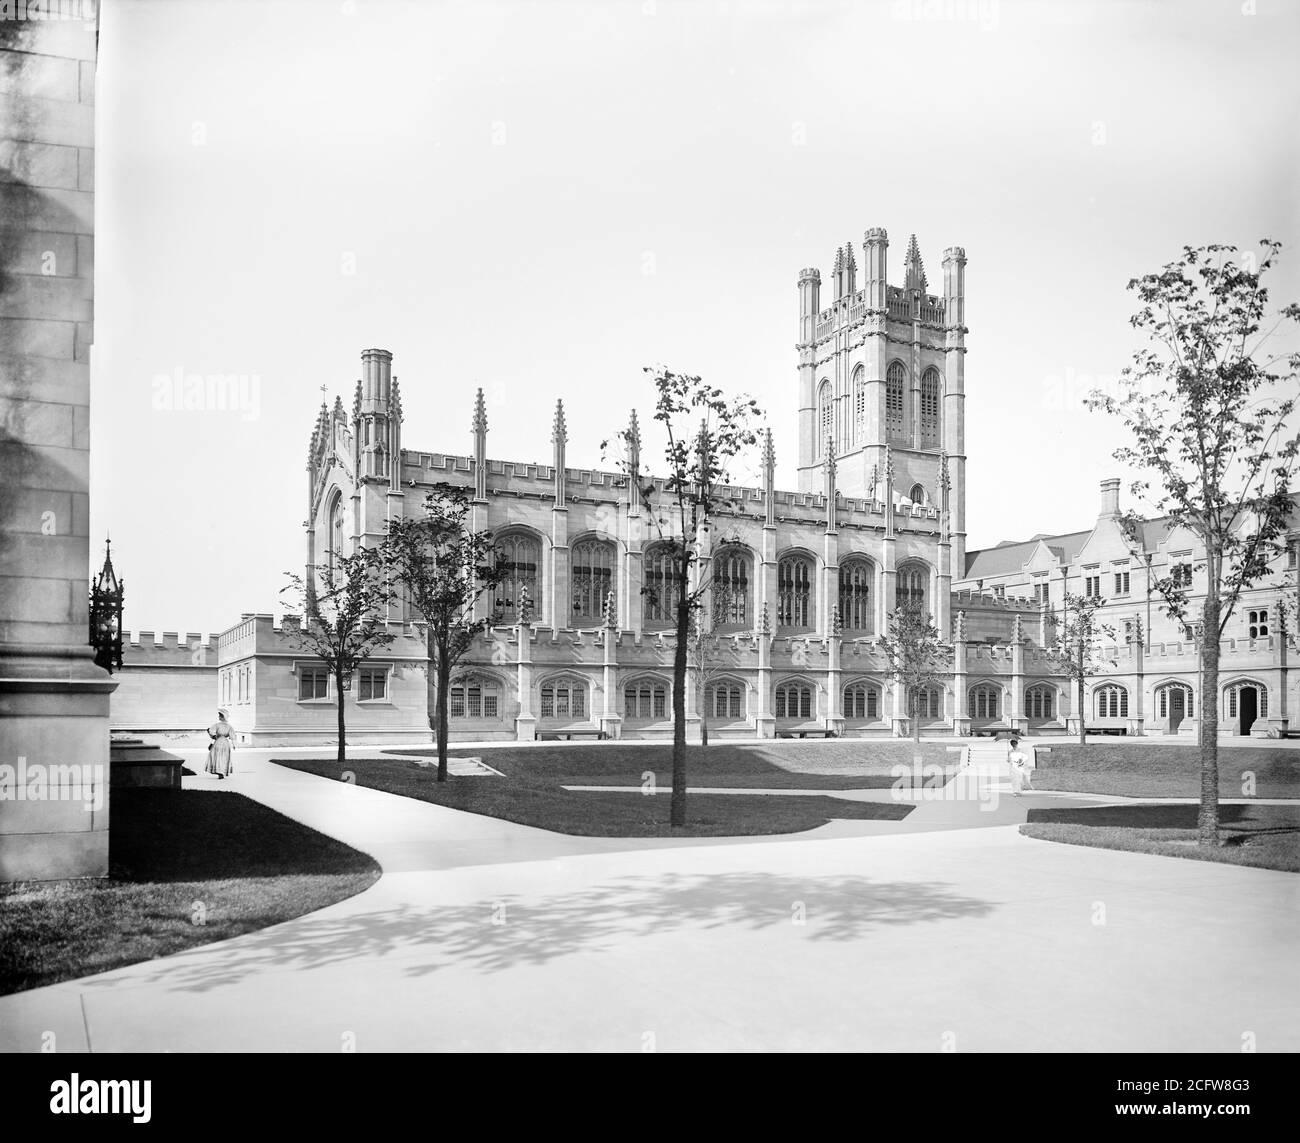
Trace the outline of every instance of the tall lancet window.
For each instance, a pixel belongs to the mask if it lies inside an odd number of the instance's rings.
[[[585,540],[574,545],[572,564],[573,613],[575,618],[600,621],[603,617],[606,598],[613,589],[614,550],[610,544],[595,540]]]
[[[834,401],[832,395],[832,388],[829,381],[824,380],[820,386],[818,394],[818,415],[819,433],[817,451],[819,455],[826,455],[827,443],[833,432]]]
[[[711,588],[713,607],[713,619],[715,630],[745,628],[751,624],[750,606],[751,558],[742,548],[730,547],[721,550],[714,556]]]
[[[811,626],[812,562],[805,557],[796,555],[783,558],[778,565],[778,603],[777,624],[778,630],[806,630]]]
[[[905,403],[906,368],[900,361],[893,361],[888,367],[886,374],[886,422],[887,436],[889,440],[903,442],[907,441],[906,432]]]
[[[940,440],[940,401],[941,383],[938,371],[932,367],[923,374],[920,392],[920,445],[924,448],[937,448]]]
[[[839,605],[842,628],[846,631],[858,634],[870,634],[874,628],[874,614],[871,597],[871,585],[874,577],[871,563],[861,559],[853,559],[841,564],[839,574]]]
[[[866,393],[865,370],[860,364],[854,372],[852,385],[853,417],[851,438],[854,445],[860,445],[866,441]]]
[[[513,621],[517,615],[520,602],[526,592],[529,603],[529,618],[537,619],[537,606],[540,598],[538,576],[540,557],[540,545],[536,539],[524,533],[511,533],[497,539],[498,565],[505,568],[506,576],[496,589],[495,609],[497,616]]]

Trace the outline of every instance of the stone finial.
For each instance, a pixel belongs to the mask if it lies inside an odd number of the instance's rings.
[[[940,452],[940,487],[945,491],[951,489],[951,484],[948,463],[948,456],[945,450]]]
[[[856,265],[852,242],[851,240],[844,245],[845,259],[844,264],[846,269],[852,270],[856,269]]]
[[[892,483],[894,475],[894,465],[892,457],[892,449],[888,446],[886,446],[884,458],[884,465],[883,474],[886,482],[892,489]]]
[[[641,437],[637,410],[632,408],[626,433],[626,441],[630,452],[639,459],[639,455],[641,444]]]
[[[567,428],[562,400],[556,400],[556,410],[553,422],[553,429],[552,440],[554,444],[567,443]]]
[[[516,622],[520,627],[528,626],[531,621],[531,601],[526,587],[521,587],[517,600],[516,611]]]
[[[954,641],[963,642],[966,640],[966,618],[964,610],[959,610],[954,618],[953,629],[953,635]]]
[[[771,633],[771,625],[768,604],[764,602],[761,610],[759,627],[760,633],[764,636],[769,636]]]
[[[333,409],[333,416],[335,420],[342,422],[346,422],[346,416],[344,407],[341,396],[336,396],[335,403]]]
[[[913,233],[910,238],[905,258],[905,288],[908,292],[917,291],[921,293],[926,293],[928,285],[916,238]]]
[[[476,393],[472,425],[472,430],[475,434],[486,433],[488,428],[484,391],[480,386]]]
[[[606,628],[612,629],[616,627],[617,623],[617,618],[615,600],[615,594],[612,590],[606,593],[603,609],[603,621]]]
[[[774,467],[776,461],[772,433],[770,427],[765,429],[761,450],[761,460],[765,474]]]
[[[840,636],[843,630],[843,626],[840,611],[838,605],[834,605],[832,609],[831,622],[831,630],[833,635]]]
[[[870,494],[872,500],[874,501],[878,498],[877,494],[880,478],[879,465],[873,464],[870,474],[869,480]]]
[[[1013,617],[1013,622],[1011,638],[1011,643],[1019,643],[1023,642],[1023,636],[1021,618],[1020,614],[1016,613]]]
[[[360,419],[362,400],[362,382],[358,380],[355,387],[352,414],[354,422]]]
[[[841,247],[836,250],[833,268],[833,272],[837,274],[843,270],[845,264],[844,249]]]
[[[392,414],[399,422],[403,419],[403,415],[401,398],[397,375],[393,375],[390,401]]]

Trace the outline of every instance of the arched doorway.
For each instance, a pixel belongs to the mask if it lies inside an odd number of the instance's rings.
[[[1234,733],[1239,736],[1249,736],[1256,719],[1267,717],[1268,711],[1268,691],[1261,685],[1252,681],[1246,681],[1235,684],[1228,688],[1226,694],[1228,719],[1235,723]]]
[[[1182,722],[1194,715],[1194,706],[1191,688],[1183,684],[1171,683],[1161,686],[1157,691],[1157,715],[1160,721],[1167,723],[1166,732],[1170,734],[1176,734]]]

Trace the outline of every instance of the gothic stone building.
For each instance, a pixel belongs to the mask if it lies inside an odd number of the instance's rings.
[[[952,674],[918,696],[922,731],[963,735],[1000,727],[1048,733],[1072,728],[1074,699],[1044,658],[1049,606],[1084,578],[1144,567],[1142,555],[1118,551],[1111,501],[1094,531],[967,553],[965,530],[965,253],[956,246],[943,252],[941,292],[931,294],[915,237],[906,248],[901,287],[887,283],[887,233],[873,228],[864,235],[862,281],[852,243],[837,251],[827,298],[818,269],[798,276],[798,491],[777,490],[770,434],[763,445],[762,487],[734,487],[700,548],[702,573],[713,586],[707,683],[686,696],[693,736],[703,715],[714,738],[764,738],[788,734],[891,736],[911,733],[907,696],[891,679],[876,637],[900,600],[920,601],[956,649]],[[479,616],[493,622],[455,674],[449,699],[452,738],[518,740],[578,734],[645,739],[671,736],[672,616],[658,601],[670,598],[672,567],[655,542],[627,473],[568,467],[564,407],[556,404],[550,464],[491,459],[483,393],[475,402],[466,454],[405,448],[400,391],[388,350],[368,349],[350,414],[339,399],[319,411],[307,458],[307,577],[334,553],[381,540],[388,519],[419,510],[434,483],[460,484],[472,495],[472,527],[492,530],[510,574],[495,599],[482,601]],[[296,646],[293,617],[250,615],[218,638],[218,696],[246,743],[321,742],[332,732],[335,697],[327,673]],[[1162,641],[1144,647],[1135,633],[1116,650],[1114,676],[1089,687],[1086,724],[1138,734],[1149,727],[1190,731],[1195,709],[1194,658],[1184,642],[1161,630]],[[392,613],[401,637],[357,673],[348,696],[348,724],[357,742],[427,738],[431,701],[424,641],[412,616]],[[1224,662],[1235,726],[1286,726],[1286,647],[1275,626],[1266,623],[1231,647]],[[1163,535],[1155,524],[1148,539],[1156,564],[1186,557],[1186,537]],[[1128,571],[1114,603],[1137,621],[1143,587]],[[630,466],[643,482],[641,431],[632,412],[627,433]]]

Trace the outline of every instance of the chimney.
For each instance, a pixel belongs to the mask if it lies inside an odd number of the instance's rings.
[[[1120,478],[1108,478],[1100,481],[1101,495],[1101,507],[1100,518],[1111,518],[1118,517],[1120,513],[1119,502]]]

